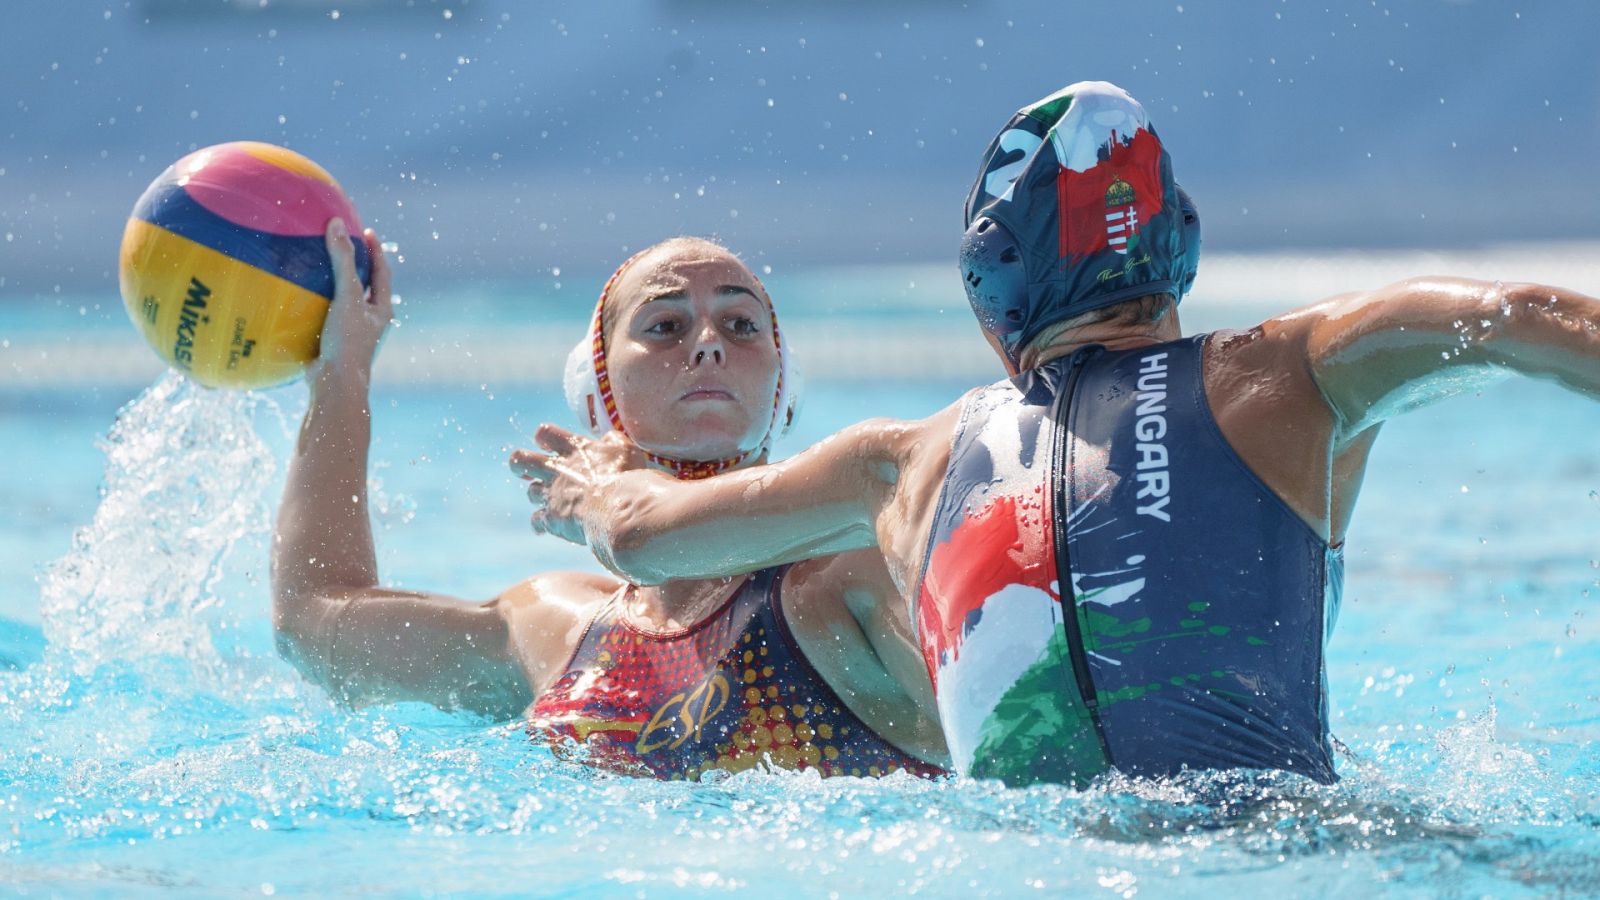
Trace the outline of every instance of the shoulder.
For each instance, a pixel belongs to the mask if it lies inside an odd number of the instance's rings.
[[[1252,405],[1258,401],[1277,404],[1291,396],[1320,402],[1322,398],[1312,368],[1312,343],[1319,329],[1335,311],[1344,307],[1357,295],[1346,294],[1264,320],[1252,328],[1220,330],[1205,334],[1203,345],[1203,377],[1214,409],[1221,403]]]
[[[864,447],[892,458],[903,466],[919,461],[927,461],[929,457],[948,457],[949,440],[961,418],[970,399],[986,389],[978,388],[967,392],[954,402],[926,418],[917,420],[897,420],[883,419],[869,420],[856,427],[863,428],[861,443]]]
[[[963,401],[959,400],[930,417],[918,420],[879,418],[864,420],[829,436],[807,450],[778,464],[782,468],[810,474],[826,473],[831,481],[852,485],[851,490],[864,490],[881,497],[884,491],[901,486],[904,471],[927,467],[930,455],[948,454],[948,441],[961,412]]]
[[[792,630],[809,649],[834,654],[853,649],[859,654],[852,660],[855,666],[890,666],[886,654],[906,651],[901,645],[911,645],[911,653],[915,655],[906,606],[881,551],[875,548],[813,558],[793,564],[785,575],[780,602]],[[830,683],[861,683],[863,675],[848,666]]]
[[[868,419],[840,431],[836,436],[854,447],[870,452],[897,452],[918,446],[930,435],[947,431],[959,418],[968,400],[986,388],[976,388],[965,393],[954,402],[926,418],[913,420],[882,418]]]
[[[500,608],[501,614],[509,620],[524,625],[535,623],[554,625],[560,620],[589,619],[594,609],[622,587],[622,582],[612,576],[585,572],[559,571],[536,574],[517,583],[506,590],[494,601]]]
[[[618,580],[606,576],[577,572],[550,572],[532,576],[512,586],[493,601],[509,627],[511,644],[536,695],[547,689],[562,672],[605,602],[622,585]]]

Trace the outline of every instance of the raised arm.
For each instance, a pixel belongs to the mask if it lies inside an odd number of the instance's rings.
[[[504,717],[517,716],[531,700],[531,690],[513,649],[508,621],[514,597],[473,604],[438,595],[380,589],[365,488],[370,424],[369,386],[372,360],[391,313],[388,265],[374,235],[365,234],[374,263],[371,288],[365,295],[356,275],[351,240],[337,219],[326,236],[338,285],[324,331],[320,357],[309,374],[310,403],[290,465],[275,530],[272,557],[274,620],[280,651],[309,676],[349,703],[412,699]]]
[[[1339,298],[1279,320],[1281,327],[1300,333],[1313,377],[1335,413],[1344,440],[1352,440],[1384,419],[1475,387],[1510,372],[1551,381],[1600,401],[1600,300],[1567,290],[1536,284],[1502,284],[1450,278],[1421,278],[1400,282],[1372,292]]]
[[[679,481],[661,472],[645,470],[618,471],[616,456],[625,451],[619,438],[589,441],[549,425],[542,427],[537,439],[551,454],[517,450],[511,461],[513,470],[531,480],[530,497],[535,501],[534,528],[579,543],[587,543],[605,566],[636,583],[653,584],[676,578],[726,576],[809,558],[880,545],[880,536],[893,542],[893,519],[901,472],[914,461],[928,423],[873,420],[847,428],[784,462],[741,470],[702,481]]]

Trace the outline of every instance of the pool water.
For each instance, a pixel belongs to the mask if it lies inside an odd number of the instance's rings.
[[[1165,782],[1108,781],[1085,791],[895,777],[874,781],[755,771],[684,785],[601,775],[529,743],[518,727],[409,704],[342,710],[275,655],[268,614],[267,541],[285,459],[306,400],[298,385],[254,396],[205,392],[173,376],[155,375],[144,389],[124,381],[61,387],[38,381],[0,388],[0,436],[13,472],[0,498],[0,884],[19,894],[520,894],[590,896],[766,895],[1107,896],[1346,895],[1380,883],[1397,896],[1544,896],[1600,893],[1600,405],[1538,383],[1511,381],[1386,425],[1350,535],[1346,599],[1328,656],[1333,723],[1343,781],[1331,787],[1277,775],[1207,774]],[[512,383],[382,381],[377,388],[372,499],[384,581],[482,599],[535,570],[595,567],[583,551],[528,532],[522,487],[504,470],[504,454],[542,420],[567,421],[557,385],[531,379]],[[866,416],[926,416],[976,382],[939,373],[868,382],[813,369],[804,418],[779,455]],[[385,354],[410,352],[398,334]]]

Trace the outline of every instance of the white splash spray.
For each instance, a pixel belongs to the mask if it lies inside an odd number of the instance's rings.
[[[269,401],[257,394],[206,390],[171,372],[124,407],[100,445],[107,457],[100,503],[91,524],[75,532],[71,551],[50,565],[41,580],[41,613],[50,655],[82,677],[104,662],[167,655],[185,658],[200,669],[212,669],[218,661],[205,613],[221,603],[216,591],[231,551],[245,538],[265,533],[270,521],[262,496],[277,467],[273,455],[253,427],[254,412]]]

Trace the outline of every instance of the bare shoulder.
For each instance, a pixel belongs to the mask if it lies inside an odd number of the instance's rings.
[[[1345,298],[1334,298],[1320,304],[1266,320],[1251,329],[1213,332],[1207,339],[1203,364],[1205,398],[1218,427],[1238,458],[1318,534],[1327,538],[1331,533],[1329,457],[1336,449],[1339,422],[1314,376],[1308,353],[1308,341],[1324,314],[1324,306],[1341,304]]]
[[[598,607],[621,588],[622,582],[611,576],[583,572],[557,571],[537,574],[515,584],[491,601],[515,633],[553,633],[586,625]]]
[[[880,550],[873,547],[808,559],[792,564],[786,577],[786,592],[791,589],[817,593],[822,600],[829,601],[833,598],[858,598],[865,604],[857,610],[852,602],[852,612],[860,616],[868,606],[897,598],[898,594]]]
[[[1250,329],[1220,330],[1207,335],[1203,373],[1213,412],[1222,412],[1231,407],[1253,408],[1264,405],[1281,411],[1287,402],[1314,412],[1327,407],[1313,372],[1311,355],[1313,340],[1329,318],[1361,300],[1363,294],[1349,293],[1329,297],[1316,303],[1268,318]]]
[[[914,459],[920,452],[928,449],[928,439],[952,430],[961,413],[965,400],[965,396],[927,418],[912,420],[882,418],[868,419],[847,428],[825,441],[840,440],[845,442],[847,451],[893,461],[902,465]]]
[[[951,440],[964,412],[968,399],[980,389],[973,389],[939,411],[926,418],[907,423],[905,430],[898,434],[900,458],[907,469],[931,469],[939,471],[942,481],[942,473],[948,462]]]
[[[621,582],[609,576],[578,572],[550,572],[536,575],[515,584],[493,601],[508,626],[512,645],[521,667],[536,696],[549,687],[559,677],[603,603],[620,588]]]
[[[876,498],[875,506],[880,509],[887,503],[906,498],[909,487],[912,501],[916,500],[918,475],[936,470],[941,476],[949,451],[949,438],[961,413],[963,402],[958,401],[928,417],[918,420],[879,418],[865,420],[842,430],[779,465],[805,471],[813,468],[850,479],[850,484]]]
[[[501,607],[503,616],[520,618],[583,614],[618,590],[623,583],[613,576],[586,572],[557,571],[536,574],[516,583],[502,593],[492,602]]]

